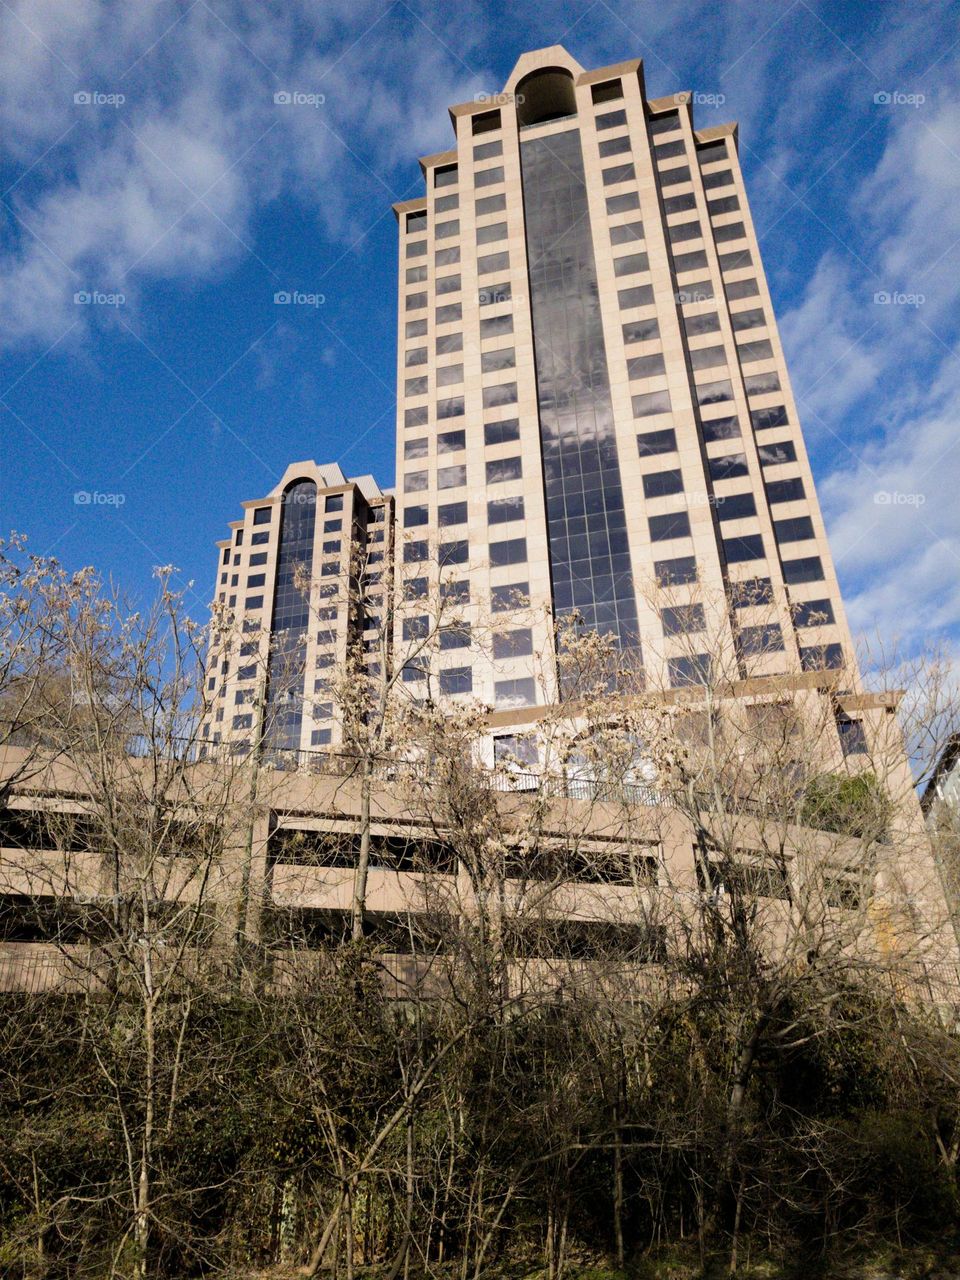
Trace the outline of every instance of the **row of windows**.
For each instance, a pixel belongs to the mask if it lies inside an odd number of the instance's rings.
[[[522,466],[521,457],[513,457],[488,461],[485,465],[485,477],[487,485],[503,483],[522,478]],[[436,485],[439,490],[465,486],[467,482],[466,465],[461,463],[436,469]],[[407,472],[404,478],[404,490],[408,493],[428,490],[430,473],[424,470],[415,472]]]

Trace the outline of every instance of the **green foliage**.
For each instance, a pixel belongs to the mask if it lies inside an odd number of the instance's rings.
[[[879,781],[871,771],[853,775],[828,773],[816,776],[807,785],[801,802],[801,823],[815,828],[857,838],[884,840],[892,812],[891,803]]]

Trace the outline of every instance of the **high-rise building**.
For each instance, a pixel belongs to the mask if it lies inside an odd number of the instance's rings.
[[[207,692],[211,703],[204,735],[214,745],[224,741],[244,746],[261,737],[267,751],[297,751],[337,746],[342,732],[330,678],[344,667],[351,646],[364,644],[364,631],[383,632],[380,623],[387,605],[392,569],[392,497],[383,493],[370,475],[348,480],[336,464],[320,466],[310,461],[290,465],[278,485],[263,499],[243,502],[244,518],[232,523],[230,537],[219,542],[217,600],[223,620],[208,658]]]
[[[394,206],[399,223],[397,518],[398,573],[468,579],[475,638],[470,651],[448,656],[458,676],[446,685],[489,702],[504,721],[512,710],[551,702],[551,620],[572,613],[634,652],[657,687],[701,681],[710,654],[722,653],[741,677],[839,667],[839,687],[857,689],[856,666],[741,172],[734,123],[696,130],[689,93],[649,101],[639,60],[587,72],[559,45],[522,55],[501,94],[451,107],[455,146],[421,159],[426,194]]]

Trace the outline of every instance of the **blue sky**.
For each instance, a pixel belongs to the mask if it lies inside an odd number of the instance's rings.
[[[28,533],[32,548],[76,567],[89,562],[135,594],[148,592],[152,565],[177,564],[198,618],[213,591],[213,545],[244,500],[267,493],[293,459],[337,460],[350,475],[372,471],[383,484],[393,483],[396,242],[391,203],[421,190],[416,156],[450,145],[447,106],[502,87],[520,51],[561,42],[588,68],[641,56],[650,97],[693,88],[699,125],[739,119],[743,167],[838,568],[855,630],[916,643],[960,625],[960,314],[960,31],[950,4],[770,0],[502,3],[498,0],[290,0],[272,5],[251,0],[8,0],[0,6],[0,410],[3,416],[2,525]],[[276,290],[323,295],[320,305],[275,306]],[[275,104],[282,90],[309,100]]]

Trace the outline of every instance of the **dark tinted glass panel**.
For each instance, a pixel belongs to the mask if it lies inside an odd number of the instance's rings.
[[[623,136],[604,140],[599,143],[599,153],[601,158],[606,158],[611,156],[630,152],[630,140],[628,136]]]
[[[462,502],[453,503],[440,505],[438,509],[438,524],[443,527],[466,523],[467,519],[467,502]]]
[[[731,171],[725,170],[703,176],[703,185],[705,189],[712,189],[730,185],[734,182]]]
[[[703,605],[698,603],[686,605],[667,607],[661,610],[661,618],[664,634],[668,636],[703,631],[706,627],[705,615]]]
[[[690,532],[689,514],[685,511],[649,517],[648,521],[651,541],[662,541],[680,537],[689,536]]]
[[[795,627],[802,628],[831,624],[835,622],[835,617],[832,602],[828,599],[820,599],[816,600],[800,602],[794,605],[792,610]]]
[[[503,148],[501,140],[495,140],[474,146],[473,151],[473,157],[475,162],[477,162],[502,155]]]
[[[671,111],[649,118],[649,131],[652,136],[657,136],[680,129],[679,112]]]
[[[480,319],[480,333],[481,339],[513,333],[513,319],[512,315],[507,314]]]
[[[618,257],[614,261],[614,275],[620,277],[648,270],[648,259],[646,252]]]
[[[758,534],[723,540],[723,547],[724,553],[728,563],[736,563],[754,560],[763,559],[765,555],[762,536]]]
[[[597,104],[623,99],[622,83],[620,79],[612,80],[593,85],[591,89],[592,103]]]
[[[529,582],[520,582],[500,586],[496,586],[491,589],[491,609],[495,612],[502,612],[525,607],[529,604]]]
[[[472,132],[474,136],[496,130],[501,127],[501,114],[499,109],[478,113],[472,117]]]
[[[772,504],[801,500],[805,497],[804,481],[798,477],[791,479],[772,481],[766,485],[767,500]]]
[[[688,336],[695,336],[720,331],[719,315],[715,312],[711,312],[698,315],[684,316],[683,323]]]
[[[637,439],[640,456],[650,456],[675,451],[677,447],[675,431],[671,428],[661,430],[646,432],[638,435]]]
[[[709,654],[700,654],[686,657],[673,658],[668,660],[668,669],[671,687],[678,688],[709,683],[711,666]]]
[[[710,443],[721,440],[734,439],[741,437],[741,431],[738,419],[733,416],[702,421],[702,435],[705,442]]]
[[[717,518],[722,521],[751,517],[756,515],[756,503],[752,493],[744,493],[717,497],[716,502]]]
[[[527,557],[526,538],[519,538],[495,542],[491,542],[489,546],[490,563],[491,567],[498,567],[526,562]]]
[[[610,632],[623,646],[637,644],[637,623],[632,571],[627,541],[623,493],[615,435],[579,130],[522,142],[522,167],[541,436],[554,609],[560,615],[578,611],[587,627]],[[634,174],[632,164],[622,173],[605,172],[604,182],[619,181]]]
[[[658,586],[665,587],[695,583],[697,579],[697,569],[695,557],[689,556],[654,562],[655,579]]]
[[[654,300],[653,289],[651,285],[642,285],[618,291],[618,301],[621,309],[627,309],[651,304]]]
[[[690,180],[690,168],[686,165],[682,165],[675,168],[659,173],[659,180],[661,187],[676,185],[682,182]]]
[[[772,584],[770,579],[766,577],[755,577],[730,584],[730,599],[734,608],[744,608],[772,603],[773,599]]]
[[[756,431],[763,430],[788,424],[788,418],[785,406],[780,405],[764,409],[750,411],[751,424]]]
[[[466,563],[469,556],[469,542],[465,539],[441,543],[438,550],[438,562],[441,567]]]
[[[515,419],[509,419],[499,422],[486,424],[484,428],[484,439],[485,445],[493,445],[519,440],[519,421]]]
[[[623,339],[625,344],[659,338],[659,328],[658,321],[654,318],[625,323],[622,327]]]
[[[498,194],[477,199],[475,207],[477,216],[479,217],[505,210],[506,206],[506,198],[504,194]]]
[[[633,222],[611,228],[610,236],[612,245],[628,244],[642,241],[644,237],[642,222]]]
[[[785,646],[780,626],[776,624],[741,627],[737,639],[739,652],[744,656],[754,656],[774,652],[783,651]]]
[[[814,670],[835,669],[843,666],[843,658],[842,649],[839,644],[833,643],[824,645],[805,647],[800,647],[800,657],[803,670]]]
[[[777,542],[781,544],[812,539],[814,535],[813,525],[809,516],[800,516],[782,520],[774,521],[774,531]]]
[[[719,481],[749,475],[746,456],[740,453],[708,459],[709,472],[712,479]]]
[[[312,480],[295,481],[284,493],[281,506],[275,589],[271,627],[272,643],[267,672],[265,739],[271,748],[285,750],[298,749],[300,745],[305,687],[304,651],[310,619],[307,595],[297,581],[298,568],[312,563],[318,489]]]
[[[606,209],[608,214],[614,214],[628,211],[640,208],[638,192],[630,192],[617,195],[607,198],[606,203]]]
[[[646,475],[643,478],[643,489],[645,498],[652,498],[665,496],[683,492],[683,483],[682,474],[679,468]]]
[[[625,110],[621,109],[609,113],[599,114],[596,118],[596,129],[600,131],[620,126],[626,124],[626,114]]]

